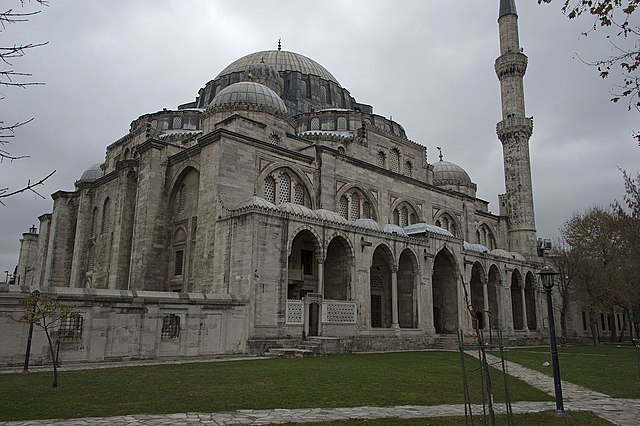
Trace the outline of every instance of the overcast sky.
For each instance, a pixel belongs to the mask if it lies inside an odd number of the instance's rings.
[[[27,192],[10,198],[0,210],[0,271],[13,270],[17,262],[21,235],[43,214],[52,210],[51,192],[74,189],[74,183],[89,165],[104,161],[106,146],[127,133],[130,122],[141,115],[194,100],[199,89],[233,61],[251,52],[276,48],[280,37],[283,49],[303,54],[324,65],[359,102],[371,104],[378,115],[391,116],[404,127],[410,139],[427,147],[430,162],[438,161],[436,146],[442,146],[445,159],[464,167],[478,187],[478,197],[490,201],[490,211],[498,213],[497,194],[504,192],[502,148],[494,129],[500,118],[499,84],[492,65],[499,54],[497,15],[499,0],[330,1],[262,0],[229,1],[191,0],[140,0],[80,1],[50,0],[50,6],[26,23],[12,25],[1,32],[1,46],[48,41],[48,45],[28,52],[26,57],[13,61],[14,70],[33,73],[33,81],[43,81],[46,85],[22,89],[0,88],[0,118],[8,124],[34,117],[34,121],[17,132],[11,153],[28,154],[30,158],[0,165],[0,186],[17,187],[57,169],[57,173],[37,190],[47,197],[43,200]],[[608,103],[613,82],[599,79],[595,70],[578,60],[576,53],[586,60],[608,55],[610,48],[596,33],[585,38],[578,35],[590,26],[591,20],[569,21],[560,13],[560,3],[540,7],[535,0],[519,0],[518,7],[521,44],[530,61],[525,80],[526,114],[534,117],[534,133],[530,143],[536,220],[539,237],[554,237],[565,219],[596,204],[604,206],[624,195],[620,168],[637,173],[640,151],[630,135],[640,129],[638,112],[628,112],[625,104]],[[19,0],[4,1],[19,7]]]

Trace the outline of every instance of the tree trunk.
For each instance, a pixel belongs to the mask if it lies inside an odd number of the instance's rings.
[[[53,388],[57,388],[58,384],[58,380],[57,369],[56,360],[53,345],[49,332],[47,328],[44,328],[45,333],[48,341],[50,352],[52,362],[54,371],[54,377],[52,386]]]
[[[563,347],[567,344],[567,326],[566,309],[563,307],[560,312],[560,321],[561,329],[560,342]]]
[[[624,337],[627,326],[627,314],[628,310],[625,308],[622,313],[623,317],[622,324],[622,328],[620,332],[620,334],[618,338],[618,342],[622,342]]]

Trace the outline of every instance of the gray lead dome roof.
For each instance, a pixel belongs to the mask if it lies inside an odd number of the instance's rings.
[[[236,72],[244,72],[249,66],[263,62],[271,66],[280,72],[289,71],[298,71],[304,74],[318,76],[326,80],[332,81],[340,86],[339,82],[335,78],[330,72],[321,65],[313,60],[303,55],[293,52],[281,50],[267,50],[249,54],[235,61],[226,67],[216,78]]]
[[[83,182],[89,182],[94,181],[102,177],[104,173],[101,167],[101,164],[93,164],[86,169],[83,173],[79,180]]]
[[[286,106],[280,97],[271,89],[261,84],[253,82],[246,81],[235,83],[226,87],[217,94],[211,102],[211,106],[216,106],[240,104],[247,104],[271,107],[279,112],[288,113]]]
[[[441,160],[433,164],[434,170],[434,184],[451,183],[457,183],[472,184],[471,179],[465,170],[461,167],[453,163]]]

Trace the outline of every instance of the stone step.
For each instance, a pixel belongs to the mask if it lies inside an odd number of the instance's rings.
[[[315,354],[313,350],[300,348],[270,348],[268,352],[265,353],[265,356],[275,357],[294,358],[300,358],[314,356]]]

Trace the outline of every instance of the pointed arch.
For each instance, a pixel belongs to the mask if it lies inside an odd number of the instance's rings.
[[[322,258],[322,249],[319,236],[313,229],[307,226],[302,226],[292,233],[287,245],[288,249],[288,271],[287,294],[287,299],[303,299],[307,293],[316,293],[318,290],[318,258]]]
[[[420,220],[417,207],[412,201],[399,199],[394,202],[391,206],[392,217],[390,222],[403,227],[411,224],[418,223]],[[407,225],[403,225],[404,222]]]
[[[111,201],[108,196],[103,203],[102,218],[102,222],[101,233],[103,234],[108,232],[111,228]]]
[[[488,314],[488,323],[492,329],[500,329],[501,325],[499,295],[502,280],[499,268],[494,263],[489,267],[488,276],[487,287],[489,311]]]
[[[391,276],[394,265],[394,261],[392,251],[383,243],[379,243],[372,252],[371,263],[369,275],[370,305],[370,324],[372,328],[389,328],[392,324],[392,295]]]
[[[419,264],[414,252],[406,247],[401,253],[398,262],[397,282],[398,322],[400,328],[417,328],[418,323],[417,286],[417,281],[419,274]]]
[[[341,235],[333,235],[326,249],[326,257],[324,261],[324,295],[325,299],[338,300],[350,300],[352,296],[351,286],[354,255],[352,247],[348,239]]]
[[[513,325],[515,330],[520,330],[524,328],[523,308],[522,291],[521,293],[522,283],[522,277],[518,269],[514,269],[512,273],[511,281],[510,285],[511,299],[512,311]]]
[[[471,307],[473,316],[481,316],[484,320],[485,316],[484,284],[485,280],[484,269],[480,262],[477,261],[473,263],[471,270],[470,286]],[[485,328],[483,323],[483,328]]]
[[[476,231],[476,243],[483,245],[490,250],[497,248],[495,236],[493,232],[489,226],[485,223],[481,223],[478,227]]]
[[[526,275],[525,282],[525,303],[527,315],[527,326],[529,330],[536,330],[538,327],[537,323],[536,306],[536,290],[535,292],[536,284],[535,286],[536,280],[532,272],[528,271]]]
[[[458,291],[457,268],[455,258],[451,252],[445,247],[438,252],[433,261],[432,284],[433,316],[435,331],[439,334],[444,334],[456,333],[459,327],[458,320]]]
[[[367,191],[356,185],[351,184],[349,185],[345,185],[337,194],[339,213],[349,221],[353,221],[360,218],[367,218],[377,220],[377,215],[375,199],[369,191]],[[345,209],[345,201],[347,205]]]
[[[444,211],[439,213],[435,218],[434,223],[437,226],[447,230],[451,232],[454,236],[459,237],[461,228],[459,223],[457,219],[451,214],[448,212]]]
[[[291,165],[273,164],[263,170],[258,178],[257,187],[257,194],[263,198],[275,204],[279,204],[288,202],[292,202],[314,209],[313,189],[313,185],[307,176],[300,170],[296,167]]]

